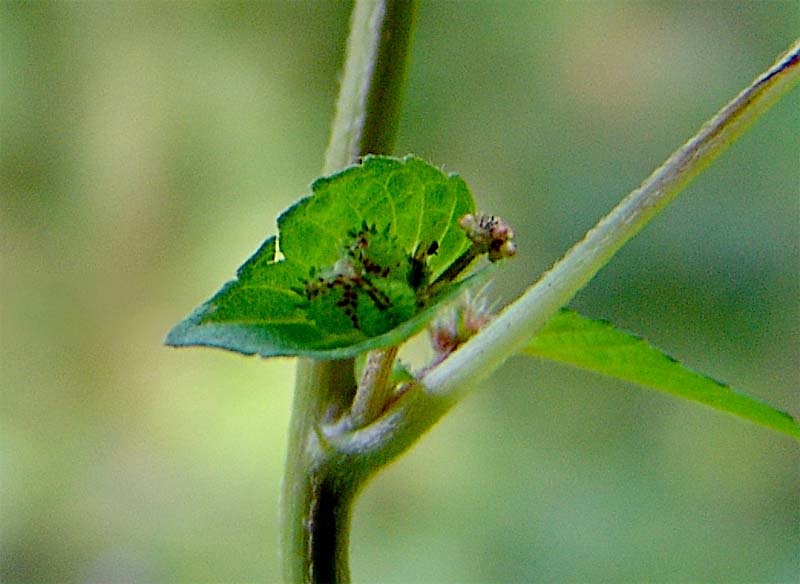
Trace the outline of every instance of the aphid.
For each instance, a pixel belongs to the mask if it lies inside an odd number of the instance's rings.
[[[437,241],[433,241],[426,249],[420,243],[409,259],[409,270],[407,279],[408,283],[415,292],[427,285],[430,274],[427,261],[429,257],[437,253],[439,245]]]
[[[331,268],[317,272],[313,268],[303,290],[308,301],[313,301],[327,295],[332,295],[333,304],[348,317],[354,328],[361,329],[361,323],[359,317],[359,305],[365,295],[377,310],[383,312],[392,307],[392,301],[387,294],[376,286],[374,278],[387,278],[391,272],[392,266],[382,265],[371,258],[368,253],[371,238],[378,232],[374,225],[370,227],[363,223],[360,231],[351,230],[347,235],[353,239],[345,249],[343,255]]]
[[[319,271],[312,269],[301,292],[309,302],[330,297],[325,303],[342,311],[356,329],[362,330],[366,323],[361,320],[367,318],[372,329],[394,326],[413,313],[413,307],[423,304],[429,277],[428,258],[438,251],[438,241],[426,245],[420,244],[410,256],[404,254],[391,235],[388,225],[384,233],[379,233],[375,225],[370,226],[363,222],[360,230],[351,230],[348,234],[350,241],[344,248],[341,258],[331,267]]]

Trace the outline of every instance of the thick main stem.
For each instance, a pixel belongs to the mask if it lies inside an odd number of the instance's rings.
[[[341,517],[341,511],[332,512],[329,508],[334,499],[321,497],[324,479],[320,476],[321,460],[324,454],[315,430],[321,420],[338,415],[334,404],[343,405],[342,396],[354,393],[353,369],[338,361],[314,361],[303,358],[298,365],[281,504],[282,536],[282,558],[286,583],[336,581],[323,576],[331,571],[328,567],[339,564],[341,542],[336,541],[337,530],[330,528],[332,522],[327,517]],[[343,569],[347,569],[345,556]],[[320,500],[326,504],[321,509]]]
[[[351,504],[360,483],[355,474],[349,481],[337,480],[333,473],[334,466],[326,464],[326,453],[318,428],[347,411],[354,397],[355,385],[352,360],[326,361],[299,359],[281,505],[283,563],[285,582],[349,582],[348,541]],[[324,166],[324,174],[329,174],[356,162],[359,156],[369,153],[390,153],[393,145],[413,26],[414,0],[358,0],[353,11],[344,73]]]

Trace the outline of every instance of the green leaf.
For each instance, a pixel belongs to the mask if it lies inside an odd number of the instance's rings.
[[[710,378],[688,369],[672,358],[653,347],[642,338],[616,329],[607,321],[589,319],[571,310],[562,310],[532,340],[522,352],[526,354],[565,363],[702,403],[715,409],[733,414],[800,439],[800,427],[791,416]]]
[[[398,343],[420,330],[435,316],[438,305],[455,297],[472,279],[453,284],[430,285],[472,246],[457,221],[465,214],[474,212],[474,200],[464,181],[456,175],[449,176],[420,159],[369,156],[362,163],[312,183],[312,194],[286,210],[278,219],[279,236],[267,239],[258,251],[239,268],[236,278],[169,332],[165,343],[174,346],[211,346],[261,356],[298,355],[320,358],[345,358],[367,350]]]

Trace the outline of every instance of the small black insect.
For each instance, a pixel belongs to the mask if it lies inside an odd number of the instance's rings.
[[[374,278],[385,279],[390,275],[393,266],[380,264],[368,254],[371,238],[377,234],[376,225],[368,226],[365,221],[359,231],[352,230],[347,234],[353,240],[345,249],[342,257],[329,269],[318,273],[312,269],[309,279],[305,283],[303,291],[308,301],[312,301],[324,295],[333,294],[338,296],[335,305],[343,311],[356,329],[362,329],[358,314],[360,299],[366,296],[379,311],[384,312],[393,306],[392,299],[375,284]]]
[[[339,260],[332,267],[321,270],[312,269],[300,292],[310,302],[330,295],[330,302],[345,314],[355,329],[364,330],[365,323],[361,321],[369,312],[361,304],[367,302],[385,316],[377,320],[390,327],[407,318],[426,302],[430,275],[428,259],[438,252],[439,246],[437,240],[427,244],[420,243],[410,255],[403,251],[390,231],[390,226],[380,230],[374,225],[363,222],[360,229],[350,230]]]
[[[426,249],[420,243],[409,259],[409,269],[407,279],[409,285],[416,293],[428,283],[430,273],[428,266],[428,258],[437,253],[439,246],[437,241],[433,241]]]

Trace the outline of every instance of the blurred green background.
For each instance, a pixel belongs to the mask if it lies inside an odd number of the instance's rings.
[[[217,350],[171,350],[160,345],[168,329],[233,275],[236,267],[271,233],[278,213],[302,194],[321,168],[343,55],[350,4],[337,2],[193,3],[140,2],[20,3],[0,3],[0,262],[0,392],[0,579],[4,582],[254,582],[279,580],[277,509],[293,379],[293,360],[247,358]],[[352,565],[356,582],[643,581],[788,582],[800,572],[800,448],[793,440],[709,409],[548,363],[514,359],[409,453],[371,483],[355,508]],[[397,153],[413,152],[466,177],[482,209],[507,217],[518,231],[519,257],[502,270],[493,293],[507,300],[545,269],[601,215],[790,44],[800,27],[798,3],[788,2],[422,2]],[[762,119],[600,274],[571,306],[639,332],[683,362],[799,415],[800,362],[800,93],[796,89]]]

